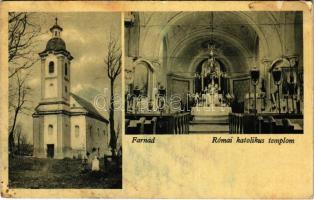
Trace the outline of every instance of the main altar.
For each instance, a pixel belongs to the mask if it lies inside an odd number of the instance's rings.
[[[200,74],[198,74],[197,78],[201,79],[201,91],[195,92],[192,96],[194,99],[194,105],[191,109],[191,115],[193,116],[193,120],[190,124],[190,132],[200,133],[203,132],[226,132],[226,134],[229,130],[228,121],[229,113],[231,113],[231,108],[229,105],[228,99],[226,97],[226,92],[222,90],[222,81],[226,75],[221,70],[219,64],[215,60],[214,51],[214,47],[209,47],[210,55],[207,61],[203,63]]]

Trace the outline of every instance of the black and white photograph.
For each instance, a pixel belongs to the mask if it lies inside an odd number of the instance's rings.
[[[124,16],[125,60],[124,78],[125,82],[125,134],[209,134],[213,133],[240,134],[279,134],[283,133],[292,134],[303,134],[304,85],[303,78],[303,11],[196,11],[194,12],[126,12]]]
[[[8,135],[9,159],[9,188],[51,189],[66,188],[77,188],[122,189],[122,165],[121,114],[118,103],[114,103],[114,96],[121,96],[121,13],[99,12],[64,12],[60,13],[48,12],[8,12],[8,19],[9,103],[9,131]]]

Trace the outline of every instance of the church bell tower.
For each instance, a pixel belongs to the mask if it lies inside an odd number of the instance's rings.
[[[70,53],[70,52],[66,50],[66,45],[61,37],[61,33],[63,30],[58,24],[58,20],[56,17],[55,23],[50,29],[51,35],[51,39],[47,43],[45,50],[39,54],[41,61],[41,102],[55,102],[68,104],[70,95],[70,65],[73,58]]]
[[[41,61],[41,99],[38,106],[35,108],[35,112],[33,115],[33,129],[34,151],[34,157],[40,157],[63,158],[69,156],[69,152],[71,151],[71,138],[70,134],[71,130],[70,123],[70,80],[71,70],[70,68],[72,57],[69,51],[67,51],[65,41],[60,37],[63,30],[58,24],[58,20],[56,17],[55,23],[50,29],[51,35],[51,39],[47,42],[45,50],[40,53],[39,54]]]

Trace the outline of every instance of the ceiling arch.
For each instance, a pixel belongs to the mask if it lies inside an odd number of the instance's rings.
[[[133,67],[131,68],[133,68],[139,64],[142,64],[143,63],[147,65],[152,72],[156,71],[155,70],[155,67],[154,66],[149,60],[142,58],[137,59],[133,64]]]
[[[178,65],[183,65],[180,63],[186,63],[190,70],[193,68],[190,66],[194,64],[193,58],[199,54],[205,55],[207,51],[206,47],[201,46],[204,42],[213,41],[218,50],[220,57],[228,58],[229,62],[229,67],[234,67],[227,70],[234,72],[245,71],[243,70],[252,64],[249,61],[253,56],[252,52],[243,44],[235,38],[226,33],[220,31],[216,31],[212,33],[209,33],[208,30],[198,30],[190,36],[187,36],[180,41],[177,42],[169,55],[169,64],[166,66],[174,67],[174,68]],[[181,62],[177,62],[178,58],[183,60]]]
[[[257,35],[260,41],[259,43],[261,50],[261,56],[269,58],[270,55],[277,55],[282,54],[282,49],[280,53],[276,53],[272,46],[281,45],[281,41],[277,26],[278,22],[271,12],[262,12],[267,14],[260,15],[259,12],[169,12],[167,16],[155,14],[147,14],[146,21],[142,26],[147,27],[151,26],[155,27],[160,26],[160,30],[157,34],[155,29],[151,29],[141,33],[145,41],[151,40],[151,38],[157,38],[153,41],[148,41],[154,43],[156,48],[152,49],[154,57],[160,57],[159,50],[162,45],[162,41],[165,36],[169,37],[175,28],[176,27],[181,27],[181,32],[183,34],[189,31],[188,29],[182,29],[182,28],[194,26],[192,29],[198,29],[206,27],[210,27],[211,24],[210,13],[214,13],[214,29],[219,29],[227,33],[232,34],[240,41],[246,42],[249,49],[255,48],[252,42],[251,42]],[[271,33],[267,33],[264,27],[265,24],[273,24],[274,28]],[[181,37],[179,32],[175,32],[175,37]],[[269,39],[269,34],[270,34],[276,37],[273,39]],[[143,42],[144,47],[149,47],[146,42]]]
[[[209,54],[209,52],[202,52],[204,53],[199,53],[198,55],[194,57],[189,66],[188,71],[193,72],[195,72],[198,65],[202,62],[203,62],[203,60],[208,58]],[[223,63],[223,64],[226,68],[227,72],[228,70],[228,68],[232,67],[232,64],[228,58],[223,55],[219,55],[218,53],[217,58],[218,59]]]
[[[207,41],[214,40],[212,41],[218,40],[222,40],[228,42],[233,45],[234,45],[234,47],[244,52],[242,53],[244,54],[251,57],[253,56],[253,52],[248,49],[247,46],[237,39],[237,38],[230,34],[226,32],[219,30],[215,30],[214,32],[210,32],[210,30],[206,29],[198,29],[200,30],[196,30],[189,35],[185,35],[185,37],[178,41],[178,39],[175,44],[171,45],[173,46],[172,52],[168,53],[171,55],[175,55],[183,47],[187,46],[191,43],[193,43],[198,40]]]

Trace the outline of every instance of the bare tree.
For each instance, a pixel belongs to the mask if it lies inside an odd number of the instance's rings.
[[[29,150],[27,149],[29,149],[29,145],[27,139],[27,137],[25,133],[22,133],[20,139],[20,155],[22,155],[29,154]]]
[[[117,39],[112,38],[110,33],[110,37],[108,45],[107,54],[105,60],[105,66],[107,71],[107,75],[109,79],[110,83],[110,105],[109,112],[110,140],[109,144],[111,148],[112,156],[115,156],[115,152],[117,143],[117,135],[114,127],[114,112],[115,108],[114,105],[115,101],[114,96],[114,87],[115,81],[121,72],[121,49]]]
[[[27,102],[30,101],[28,97],[31,91],[31,89],[27,86],[26,82],[30,74],[30,72],[24,75],[23,76],[21,71],[17,72],[11,80],[9,91],[9,103],[10,121],[11,125],[9,131],[9,150],[12,152],[14,149],[14,144],[15,146],[14,139],[15,139],[14,134],[18,117],[19,113],[28,114],[30,114],[31,109],[27,106]]]
[[[11,152],[15,146],[14,139],[14,132],[16,125],[17,120],[19,113],[26,112],[29,108],[26,107],[26,101],[27,95],[31,89],[26,86],[26,81],[31,71],[31,67],[39,60],[38,56],[36,52],[36,48],[37,37],[40,34],[41,30],[40,26],[32,22],[31,18],[34,13],[20,12],[10,12],[8,22],[9,25],[8,30],[8,50],[9,72],[9,82],[10,80],[9,89],[9,109],[11,120],[10,119],[9,138],[9,148]]]
[[[41,29],[39,25],[32,23],[31,17],[32,13],[22,12],[16,13],[18,12],[10,12],[8,22],[9,26],[8,33],[8,59],[10,66],[9,74],[9,78],[12,78],[15,74],[21,70],[27,69],[33,66],[34,63],[38,61],[38,57],[35,51],[34,53],[36,42],[36,37],[40,35]]]
[[[21,155],[25,155],[27,153],[26,150],[26,146],[28,145],[27,142],[27,138],[26,134],[21,131],[21,132],[18,139],[18,154]]]
[[[25,155],[27,149],[26,149],[28,144],[27,143],[27,137],[25,133],[23,132],[21,124],[17,123],[16,128],[15,128],[13,136],[14,136],[14,141],[17,146],[14,150],[15,153],[19,155]]]
[[[17,145],[17,153],[20,154],[21,152],[21,145],[22,133],[22,129],[21,124],[17,124],[15,129],[14,132],[13,137],[14,135],[14,140]]]

